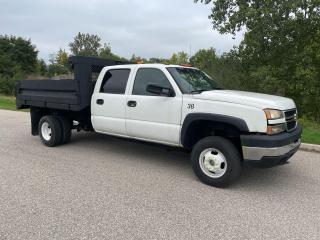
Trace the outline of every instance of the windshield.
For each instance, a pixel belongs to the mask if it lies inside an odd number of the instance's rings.
[[[217,90],[222,89],[222,87],[207,75],[201,71],[197,69],[178,67],[168,67],[167,69],[176,82],[179,87],[184,94],[196,93],[200,93],[204,91]]]

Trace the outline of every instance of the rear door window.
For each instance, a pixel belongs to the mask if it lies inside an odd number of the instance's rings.
[[[127,84],[130,73],[130,69],[114,69],[106,72],[103,79],[100,89],[101,94],[102,93],[117,94],[124,94]]]

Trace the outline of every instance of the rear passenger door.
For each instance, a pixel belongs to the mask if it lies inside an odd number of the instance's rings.
[[[128,68],[118,68],[116,69],[111,69],[107,70],[102,79],[98,79],[93,96],[91,102],[91,117],[93,126],[95,131],[109,134],[116,135],[127,136],[125,121],[126,115],[126,89],[131,70]]]

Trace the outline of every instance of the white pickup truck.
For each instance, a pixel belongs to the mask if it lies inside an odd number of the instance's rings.
[[[193,170],[202,182],[217,187],[224,187],[236,180],[240,173],[243,163],[268,167],[286,163],[289,159],[299,148],[302,129],[297,122],[297,111],[294,101],[283,97],[239,91],[225,90],[206,74],[196,68],[173,65],[151,64],[122,64],[118,62],[106,62],[98,59],[79,57],[74,57],[69,60],[74,68],[75,80],[62,80],[18,81],[17,86],[17,108],[31,108],[32,135],[39,135],[43,143],[48,146],[55,146],[70,141],[71,129],[95,131],[99,133],[173,146],[191,151],[191,162]],[[101,71],[96,81],[92,81],[93,71]]]

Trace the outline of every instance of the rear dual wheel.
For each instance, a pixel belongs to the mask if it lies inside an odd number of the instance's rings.
[[[71,124],[69,120],[65,117],[61,116],[58,116],[58,118],[60,122],[62,130],[61,144],[64,144],[69,142],[71,138]]]
[[[71,137],[71,126],[70,122],[65,118],[66,117],[49,115],[41,118],[39,122],[38,131],[39,129],[40,138],[43,144],[49,147],[52,147],[69,142]]]

